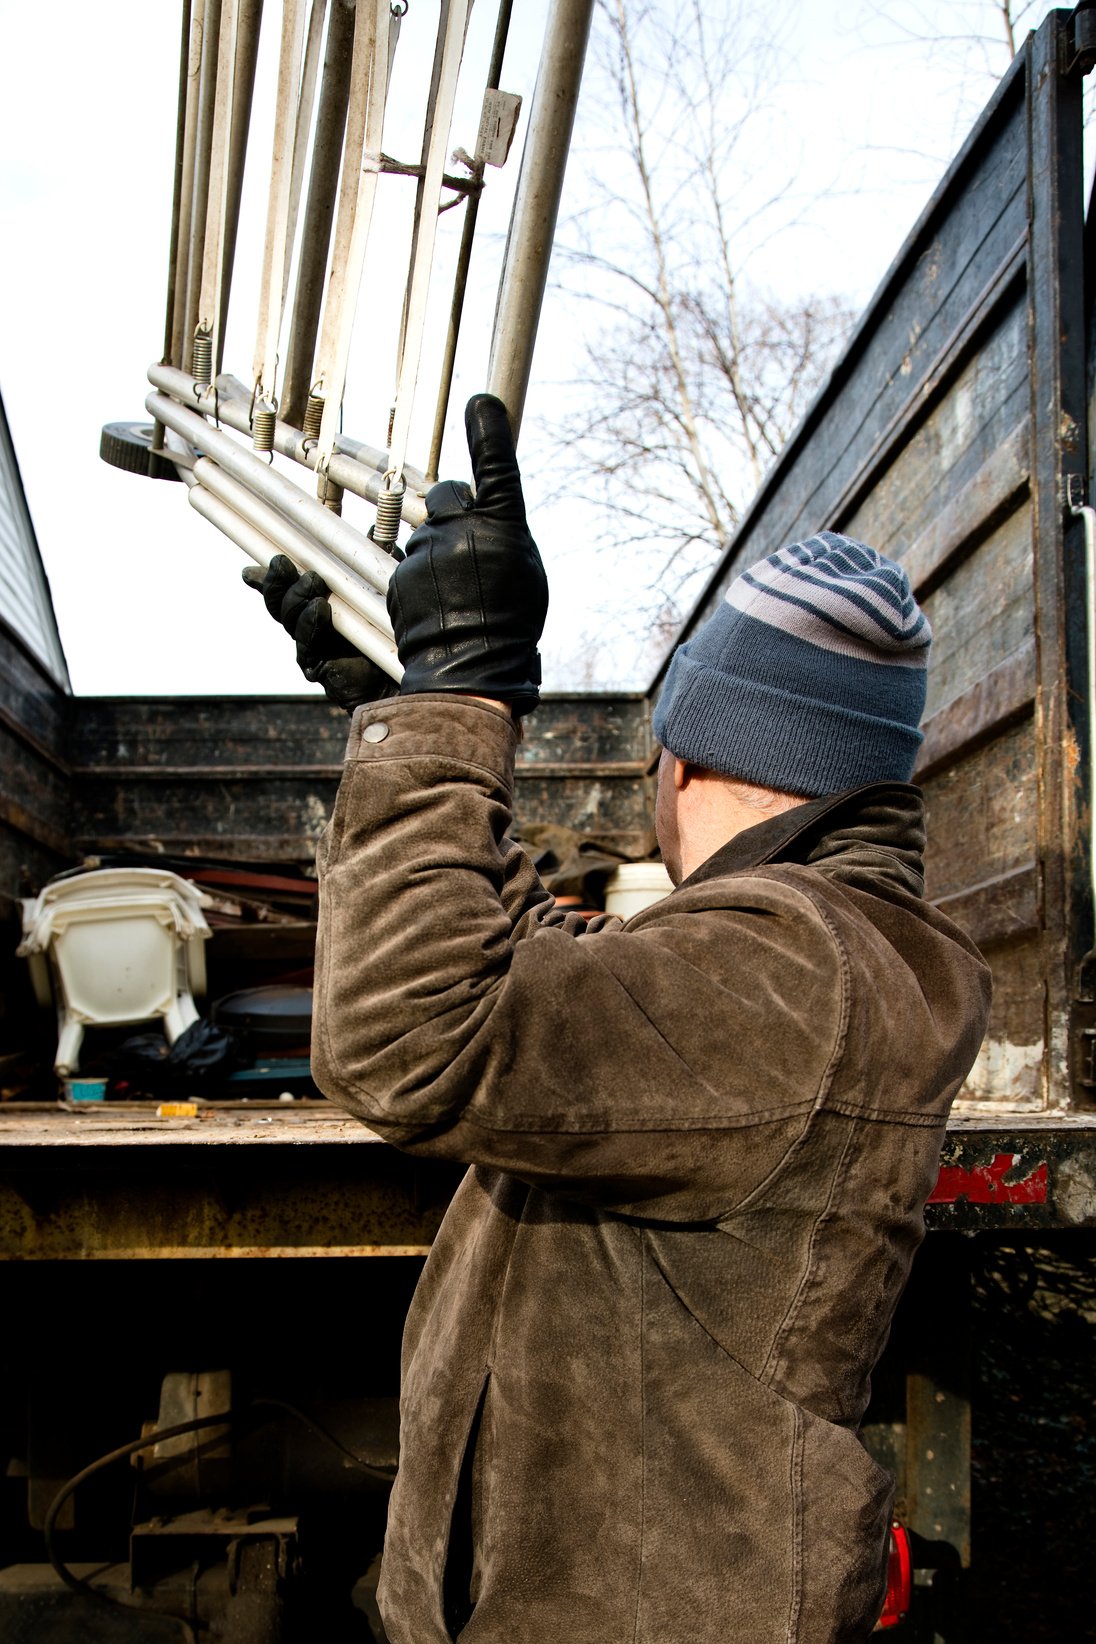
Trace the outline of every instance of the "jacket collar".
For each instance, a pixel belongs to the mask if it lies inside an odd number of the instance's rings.
[[[682,883],[690,886],[721,876],[769,864],[792,863],[812,866],[836,879],[878,892],[887,883],[918,898],[924,894],[923,857],[925,845],[924,811],[921,790],[909,783],[877,783],[807,802],[740,833],[716,851]]]

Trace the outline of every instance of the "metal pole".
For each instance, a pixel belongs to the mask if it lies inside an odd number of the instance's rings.
[[[354,0],[333,0],[330,14],[308,192],[302,235],[281,405],[283,420],[296,425],[301,422],[312,381],[312,372],[330,242],[349,95],[354,22]]]
[[[399,360],[390,441],[390,466],[398,480],[402,478],[424,337],[441,190],[469,10],[471,0],[451,0],[447,10],[437,92],[420,204],[420,216],[411,267],[403,354]]]
[[[294,144],[296,117],[300,100],[304,46],[304,0],[285,0],[274,130],[270,167],[270,181],[258,316],[252,374],[256,389],[271,399],[276,389],[277,353],[285,286],[284,274],[290,253],[289,221],[294,165]]]
[[[433,131],[440,80],[445,33],[450,0],[440,0],[439,16],[426,109],[420,156],[421,172],[416,185],[416,194],[412,220],[412,232],[408,266],[408,278],[405,285],[396,355],[397,371],[404,352],[411,284],[410,273],[414,265],[421,218],[427,159]]]
[[[280,303],[283,317],[288,290],[292,249],[295,242],[300,201],[317,87],[320,59],[324,40],[327,0],[313,0],[309,19],[292,145],[293,159],[289,213],[286,234],[287,253],[284,266]]]
[[[173,353],[174,321],[177,289],[179,285],[180,235],[181,212],[183,191],[189,80],[191,21],[191,0],[183,0],[182,8],[175,162],[164,342],[164,362],[179,365],[181,360]]]
[[[200,365],[196,359],[192,369],[206,381],[211,380],[213,362],[220,354],[221,291],[228,218],[229,167],[235,95],[237,45],[239,37],[240,0],[222,0],[218,45],[217,80],[210,160],[207,207],[198,318],[199,332],[209,341]]]
[[[328,493],[327,466],[341,418],[347,364],[359,289],[376,193],[388,85],[389,35],[395,21],[386,0],[358,0],[353,50],[350,101],[346,124],[344,157],[329,278],[324,299],[322,323],[313,368],[316,390],[324,402],[319,433],[321,496]]]
[[[227,195],[219,312],[217,329],[218,347],[214,368],[214,376],[222,369],[225,330],[232,280],[242,194],[242,187],[256,72],[263,4],[263,0],[242,0],[238,28],[235,78],[228,167]]]
[[[468,196],[465,203],[462,234],[454,280],[452,301],[441,370],[435,416],[426,470],[428,480],[437,479],[445,423],[451,392],[455,361],[481,194],[477,192]],[[513,0],[501,0],[485,90],[497,90],[500,84],[502,67],[513,4]],[[481,161],[478,173],[482,180],[483,166]]]
[[[169,245],[169,256],[163,356],[166,363],[179,364],[180,360],[172,351],[177,289],[179,285],[180,231],[188,98],[191,24],[191,0],[183,0],[181,11],[181,33],[173,198]],[[164,425],[157,423],[153,427],[152,452],[163,450]]]
[[[204,252],[219,50],[221,0],[206,0],[202,40],[194,178],[191,200],[191,220],[187,275],[183,367],[190,368],[192,341],[198,320]]]
[[[546,32],[499,285],[488,377],[488,389],[506,404],[515,436],[519,430],[531,369],[533,350],[545,288],[594,0],[554,0]]]
[[[190,242],[192,230],[192,204],[195,175],[199,98],[206,7],[205,0],[194,0],[191,12],[191,26],[187,62],[185,71],[186,91],[184,138],[177,255],[178,268],[174,294],[171,341],[168,356],[172,364],[181,368],[186,362],[187,275],[190,258]]]

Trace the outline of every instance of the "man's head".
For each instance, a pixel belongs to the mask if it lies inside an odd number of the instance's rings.
[[[794,800],[841,792],[879,780],[909,781],[922,738],[918,726],[924,704],[930,625],[917,605],[902,567],[869,547],[833,532],[821,532],[756,564],[733,582],[719,611],[673,657],[653,721],[656,737],[681,766],[731,781],[738,792],[770,794],[785,810]],[[669,827],[669,768],[663,763],[660,834]],[[774,814],[756,798],[747,807]]]

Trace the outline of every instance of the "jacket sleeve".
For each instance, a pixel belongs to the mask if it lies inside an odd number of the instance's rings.
[[[806,898],[785,886],[765,887],[738,906],[697,917],[681,891],[624,929],[617,920],[591,933],[574,920],[555,923],[532,869],[507,840],[515,733],[507,715],[468,699],[424,697],[390,700],[358,712],[334,814],[321,850],[313,1068],[319,1087],[392,1143],[414,1153],[487,1165],[615,1207],[696,1216],[723,1214],[766,1178],[802,1133],[841,1045],[840,959],[832,935]],[[714,1134],[736,1131],[735,1148],[712,1148]]]

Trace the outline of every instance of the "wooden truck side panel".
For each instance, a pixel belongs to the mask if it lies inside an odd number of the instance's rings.
[[[784,543],[828,527],[860,538],[901,561],[935,628],[924,743],[915,777],[925,790],[929,823],[928,894],[979,942],[994,970],[995,1000],[989,1033],[958,1108],[969,1113],[1051,1114],[1089,1105],[1070,1035],[1079,961],[1092,942],[1087,839],[1089,769],[1082,532],[1067,503],[1067,481],[1086,467],[1081,87],[1069,13],[1055,12],[1026,44],[894,263],[829,382],[767,480],[683,636],[714,610],[732,576]]]

